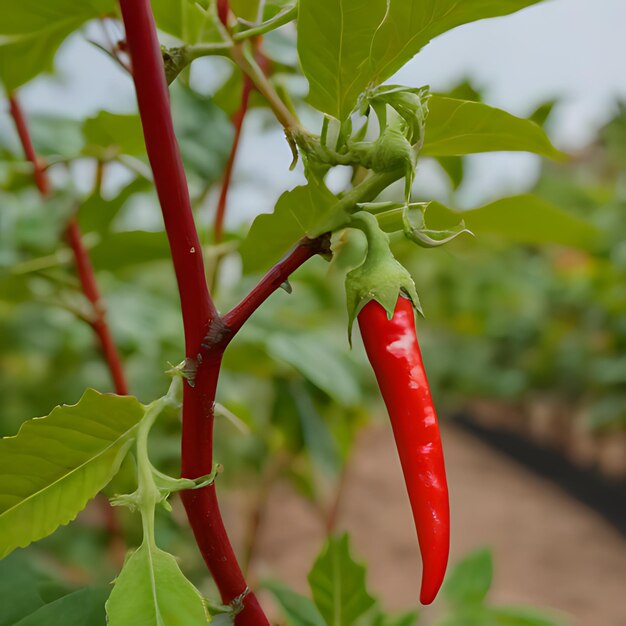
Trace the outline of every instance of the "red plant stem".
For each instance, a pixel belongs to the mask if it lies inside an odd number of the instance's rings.
[[[108,366],[114,385],[116,393],[120,395],[128,395],[128,389],[119,355],[107,322],[93,267],[83,243],[77,220],[73,216],[68,223],[66,231],[66,237],[74,255],[75,262],[83,293],[92,305],[93,313],[93,318],[90,323],[99,340],[102,352]],[[50,193],[50,186],[45,165],[37,156],[29,132],[25,117],[16,96],[13,94],[9,96],[10,110],[26,157],[33,165],[33,177],[37,187],[43,197],[48,197]],[[102,175],[99,169],[98,176]]]
[[[187,356],[195,355],[198,347],[210,324],[218,315],[209,293],[205,278],[201,246],[194,223],[186,178],[172,122],[169,99],[162,58],[153,17],[148,0],[119,0],[126,29],[126,40],[132,62],[133,76],[147,150],[163,215],[179,289],[185,334]]]
[[[37,157],[30,135],[24,114],[15,94],[10,94],[9,98],[10,112],[14,122],[23,150],[28,161],[32,163],[33,167],[33,177],[36,185],[42,196],[47,197],[50,192],[50,187],[48,178],[43,164]]]
[[[219,348],[221,321],[210,295],[206,281],[201,248],[193,218],[187,183],[173,126],[161,53],[149,0],[120,0],[141,120],[143,125],[146,148],[151,165],[168,237],[181,300],[187,357],[195,358],[204,337],[208,335],[212,344],[209,353],[198,369],[195,386],[184,385],[181,474],[185,477],[196,478],[212,470],[213,408],[223,349]],[[202,489],[183,492],[182,499],[197,543],[219,589],[223,602],[230,603],[247,592],[247,587],[226,533],[220,513],[213,485]],[[236,617],[236,626],[261,626],[269,624],[254,594],[248,593],[243,600],[243,609]]]
[[[246,74],[243,78],[243,87],[241,103],[239,108],[232,117],[232,121],[234,126],[234,136],[230,154],[224,171],[224,175],[220,195],[218,202],[214,223],[214,241],[216,244],[220,243],[223,237],[223,229],[228,195],[241,136],[243,123],[248,107],[250,95],[254,84]]]
[[[128,389],[121,361],[105,315],[105,311],[98,288],[93,268],[87,251],[84,245],[77,220],[73,217],[68,224],[66,231],[66,237],[73,252],[78,274],[83,292],[92,305],[93,313],[93,318],[90,323],[100,342],[103,355],[107,363],[114,385],[115,390],[118,395],[128,395]]]
[[[325,253],[329,251],[330,240],[328,235],[323,235],[315,239],[304,238],[294,247],[292,251],[267,272],[261,280],[244,299],[222,318],[228,330],[230,337],[237,333],[250,316],[258,309],[263,302],[287,280],[292,273],[313,256]]]
[[[217,0],[217,7],[218,17],[223,24],[227,26],[229,11],[229,0]]]

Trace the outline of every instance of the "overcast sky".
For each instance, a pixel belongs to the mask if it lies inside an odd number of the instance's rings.
[[[626,0],[549,0],[509,16],[463,26],[436,39],[399,73],[393,81],[409,85],[430,84],[433,89],[442,89],[468,77],[484,92],[487,102],[521,115],[529,113],[538,104],[555,97],[561,100],[548,129],[558,147],[573,149],[584,145],[611,115],[618,97],[626,99]],[[76,36],[64,45],[57,58],[58,76],[39,78],[21,91],[26,109],[81,115],[103,109],[129,112],[135,105],[130,81],[102,54]],[[280,133],[260,134],[248,131],[237,177],[247,182],[233,196],[234,203],[245,205],[245,215],[271,210],[273,197],[285,186],[285,168],[291,158]],[[473,175],[460,200],[468,205],[505,193],[521,191],[531,184],[537,170],[537,160],[530,155],[507,154],[472,157],[471,167]],[[437,193],[434,173],[425,165],[417,181]],[[264,184],[267,194],[250,193],[256,183]],[[256,166],[259,159],[265,165],[261,174]],[[287,185],[300,182],[294,174]]]

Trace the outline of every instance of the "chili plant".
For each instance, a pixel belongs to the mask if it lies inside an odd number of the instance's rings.
[[[27,166],[14,152],[6,154],[15,190],[24,186],[27,173],[45,200],[70,206],[61,216],[78,282],[55,271],[64,260],[57,254],[23,261],[18,275],[37,273],[57,296],[70,290],[72,297],[55,299],[93,327],[118,395],[102,394],[89,388],[76,405],[56,407],[47,417],[24,422],[17,435],[0,441],[0,557],[45,537],[72,519],[134,459],[132,488],[111,497],[111,504],[138,512],[143,539],[126,560],[106,601],[108,624],[198,624],[224,619],[242,626],[269,623],[235,556],[220,511],[215,484],[222,469],[213,459],[213,435],[218,377],[233,340],[257,311],[280,287],[291,293],[290,276],[318,254],[345,276],[349,336],[356,317],[393,424],[424,561],[421,601],[431,603],[443,580],[448,554],[449,530],[447,490],[436,418],[418,346],[414,315],[422,312],[413,278],[394,253],[400,240],[428,249],[470,234],[459,211],[436,203],[414,202],[414,176],[419,158],[437,159],[447,170],[462,155],[491,151],[526,151],[557,160],[563,158],[539,125],[477,101],[431,93],[428,87],[391,84],[386,82],[435,37],[465,23],[506,15],[536,4],[539,0],[449,0],[259,1],[119,0],[20,2],[1,1],[0,72]],[[144,404],[129,394],[81,228],[105,235],[126,199],[153,184],[157,194],[178,288],[184,333],[184,353],[178,366],[170,368],[171,384],[167,394]],[[133,81],[140,116],[101,113],[78,128],[78,148],[46,157],[36,153],[16,90],[49,67],[60,43],[92,20],[100,22],[107,37],[97,44]],[[284,133],[293,168],[300,167],[307,182],[282,193],[272,213],[258,216],[241,241],[225,230],[229,189],[246,112],[252,105],[266,107]],[[326,624],[351,624],[375,603],[360,583],[363,569],[350,559],[346,538],[332,538],[309,575],[314,600]],[[539,198],[524,195],[466,213],[473,234],[512,228],[523,238],[540,230],[545,241],[585,243],[593,234],[586,225]],[[221,597],[208,603],[183,574],[173,556],[159,548],[154,516],[157,505],[171,510],[168,498],[179,491],[193,536]],[[182,414],[180,478],[170,476],[155,466],[149,436],[156,422],[172,424]],[[223,260],[238,253],[245,275],[266,274],[224,315],[214,301]],[[202,57],[226,58],[233,73],[211,99],[192,90]],[[70,170],[77,159],[94,162],[94,188],[87,199],[49,179],[48,170]],[[202,246],[192,204],[201,204],[219,176],[211,165],[217,160],[224,171],[212,229],[212,246]],[[171,106],[183,101],[190,115],[229,115],[235,131],[218,136],[183,115],[175,126]],[[134,179],[114,201],[105,201],[101,181],[111,164],[122,165]],[[116,259],[137,254],[136,239],[129,233],[117,240]],[[329,172],[347,166],[352,175],[341,191],[327,186]],[[297,48],[298,63],[282,59],[276,41]],[[301,73],[309,83],[308,95],[302,100],[293,78]],[[86,595],[62,600],[79,612]],[[191,201],[188,175],[202,187]],[[116,237],[106,237],[92,250],[106,249]],[[18,290],[23,286],[14,276],[4,284]],[[156,257],[161,254],[161,236],[155,232]]]

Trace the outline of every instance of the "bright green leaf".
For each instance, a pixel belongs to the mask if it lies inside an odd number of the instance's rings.
[[[432,96],[428,103],[429,112],[426,123],[425,143],[420,154],[427,156],[457,156],[474,153],[497,151],[527,151],[551,158],[562,159],[564,155],[552,145],[544,130],[533,121],[517,117],[507,112],[481,103],[438,96]]]
[[[133,624],[144,626],[200,626],[209,622],[208,614],[203,598],[194,586],[185,578],[173,556],[144,542],[127,560],[115,583],[112,593],[106,604],[108,626],[126,626]]]
[[[144,408],[135,398],[101,394],[93,390],[87,390],[77,405],[55,407],[48,417],[32,419],[24,423],[16,436],[0,439],[0,559],[18,547],[23,547],[52,533],[59,526],[70,522],[84,507],[114,476],[131,443],[135,428],[143,416]]]
[[[82,153],[91,156],[104,158],[122,154],[137,156],[143,156],[145,152],[144,139],[140,120],[138,115],[128,115],[116,114],[106,111],[100,111],[96,116],[86,119],[82,128],[86,143]]]
[[[312,601],[308,598],[291,590],[287,586],[275,581],[267,581],[262,585],[270,591],[279,603],[288,619],[289,626],[326,626],[326,623]]]
[[[490,550],[483,549],[473,553],[460,562],[447,576],[444,586],[443,593],[447,601],[455,605],[480,604],[485,598],[492,584],[493,572],[493,565]]]
[[[322,550],[309,574],[308,579],[314,602],[325,620],[328,626],[350,626],[364,613],[374,605],[375,601],[368,592],[366,586],[366,568],[354,561],[350,553],[348,534],[344,534],[338,537],[330,537]]]
[[[586,249],[593,248],[598,233],[592,225],[568,213],[559,207],[530,193],[498,200],[479,208],[462,211],[452,210],[437,202],[431,202],[426,212],[426,221],[430,229],[445,229],[457,225],[461,219],[465,222],[466,227],[478,237],[483,234],[494,234],[516,242],[530,244],[558,244]]]
[[[12,0],[0,0],[0,14],[3,18],[0,22],[0,80],[9,92],[32,79],[38,74],[51,68],[54,56],[58,48],[68,35],[82,26],[85,21],[116,11],[116,3],[112,0],[84,0],[78,3],[73,0],[24,0],[16,3]]]
[[[75,626],[106,626],[106,617],[104,607],[109,592],[108,588],[86,588],[66,595],[35,610],[26,617],[17,622],[12,626],[48,626],[52,625]]]
[[[259,215],[254,221],[246,238],[241,245],[240,251],[243,261],[243,268],[246,273],[263,271],[268,268],[283,255],[303,236],[316,237],[330,227],[329,219],[337,199],[325,186],[312,183],[303,186],[299,186],[281,195],[272,214]]]
[[[353,109],[360,94],[371,84],[380,84],[389,78],[417,53],[433,38],[460,25],[486,18],[506,15],[536,3],[541,0],[424,0],[299,0],[298,48],[303,70],[310,83],[309,102],[318,109],[340,119],[345,119]]]

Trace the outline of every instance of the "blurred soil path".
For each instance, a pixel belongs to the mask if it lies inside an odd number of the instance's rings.
[[[549,609],[569,616],[569,626],[626,626],[626,544],[615,530],[592,511],[563,493],[558,487],[536,476],[468,434],[448,425],[443,432],[452,502],[452,564],[476,547],[489,546],[494,551],[495,573],[491,601],[500,604],[528,604]],[[353,550],[369,565],[368,579],[371,590],[381,597],[386,607],[395,610],[414,608],[417,602],[421,566],[409,508],[391,434],[388,428],[377,425],[362,434],[350,466],[338,519],[338,530],[349,530],[353,539]],[[307,593],[306,574],[323,541],[324,532],[318,513],[286,485],[278,485],[273,489],[267,514],[262,522],[254,572],[258,577],[271,576],[282,580],[303,593]],[[436,604],[423,612],[424,624],[430,623],[439,610]],[[237,506],[227,506],[227,513],[237,527]]]

